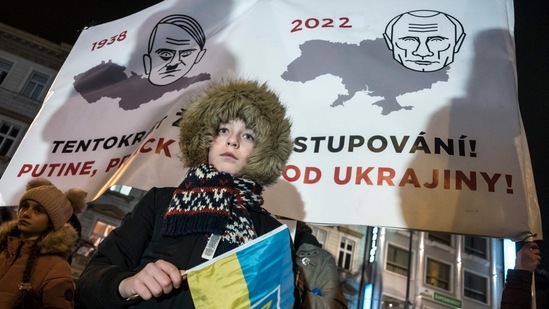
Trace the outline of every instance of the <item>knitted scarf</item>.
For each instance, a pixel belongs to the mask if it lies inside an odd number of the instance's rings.
[[[175,191],[165,216],[162,234],[166,236],[176,236],[201,233],[221,235],[221,239],[215,255],[218,255],[235,248],[257,237],[257,233],[254,227],[249,211],[252,210],[268,212],[261,207],[263,203],[262,192],[262,186],[249,179],[234,177],[231,174],[217,171],[213,166],[205,164],[190,168],[186,177]]]

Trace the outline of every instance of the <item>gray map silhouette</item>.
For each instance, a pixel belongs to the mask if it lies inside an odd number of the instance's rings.
[[[386,115],[402,109],[410,110],[413,106],[403,106],[395,99],[401,95],[431,88],[434,83],[448,81],[448,66],[438,71],[432,72],[419,72],[410,70],[394,60],[391,52],[387,47],[384,39],[380,38],[373,40],[364,40],[359,44],[337,43],[321,40],[311,40],[300,45],[301,55],[289,64],[286,70],[281,76],[284,80],[305,83],[323,75],[330,74],[341,78],[343,85],[349,94],[339,94],[337,99],[330,106],[342,106],[359,92],[365,92],[372,96],[380,96],[384,98],[372,104],[382,107],[381,115]]]
[[[173,83],[163,86],[154,85],[149,82],[147,76],[143,76],[132,72],[130,77],[125,74],[125,67],[110,61],[106,63],[104,62],[82,73],[75,76],[73,86],[76,91],[90,104],[98,101],[103,97],[115,99],[120,99],[118,103],[120,108],[124,110],[133,110],[138,108],[143,104],[156,100],[166,93],[183,89],[194,83],[211,79],[210,74],[202,73],[192,77],[183,77]]]

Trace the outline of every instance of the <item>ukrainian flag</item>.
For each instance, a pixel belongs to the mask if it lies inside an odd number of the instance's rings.
[[[284,309],[293,307],[294,301],[294,278],[290,245],[290,232],[285,224],[276,229],[237,248],[191,269],[187,270],[187,279],[196,308],[203,308],[207,309],[218,308]]]

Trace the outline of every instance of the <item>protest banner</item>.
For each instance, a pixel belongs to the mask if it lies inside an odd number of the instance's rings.
[[[211,81],[235,76],[265,81],[278,93],[293,122],[294,151],[279,182],[265,192],[266,208],[276,214],[308,222],[381,226],[522,239],[532,233],[542,238],[539,211],[526,138],[519,110],[513,31],[514,13],[511,0],[480,1],[468,0],[446,2],[422,0],[368,1],[230,1],[181,1],[167,0],[130,16],[83,31],[52,86],[42,108],[0,180],[0,193],[4,204],[14,205],[30,177],[47,177],[62,188],[79,187],[89,192],[89,199],[95,199],[113,184],[123,184],[146,190],[154,186],[171,186],[179,184],[185,173],[178,156],[178,124],[192,96]]]

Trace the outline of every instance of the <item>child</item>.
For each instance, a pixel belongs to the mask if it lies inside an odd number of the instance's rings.
[[[0,228],[0,308],[14,308],[18,306],[22,308],[74,308],[74,283],[72,278],[70,264],[66,261],[77,238],[76,231],[67,222],[73,212],[74,207],[79,207],[85,203],[86,192],[76,189],[71,189],[66,194],[62,192],[46,179],[38,178],[32,180],[27,184],[26,191],[21,198],[15,220],[4,223]]]
[[[183,164],[190,169],[179,188],[152,188],[124,219],[121,226],[108,235],[80,277],[77,288],[77,298],[89,308],[96,308],[116,306],[134,306],[140,308],[194,308],[193,303],[186,280],[180,271],[191,268],[247,242],[282,225],[262,207],[262,187],[274,184],[280,176],[292,150],[290,122],[285,116],[285,109],[280,103],[277,96],[263,84],[252,81],[232,80],[211,85],[190,107],[184,114],[180,128],[180,144]],[[213,249],[214,254],[208,256],[206,247]]]

